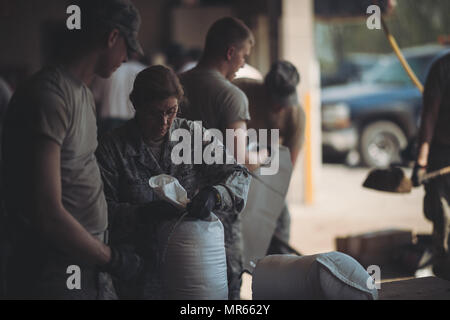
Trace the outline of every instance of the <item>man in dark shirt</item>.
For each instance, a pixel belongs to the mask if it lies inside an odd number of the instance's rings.
[[[441,169],[450,165],[450,54],[449,52],[434,62],[426,80],[423,98],[423,107],[418,141],[419,145],[419,150],[412,178],[413,184],[417,186],[421,184],[421,179],[425,173]],[[450,175],[445,175],[426,182],[425,186],[424,211],[425,217],[433,222],[433,250],[432,254],[433,272],[438,276],[450,280],[450,256],[449,252],[450,242]]]

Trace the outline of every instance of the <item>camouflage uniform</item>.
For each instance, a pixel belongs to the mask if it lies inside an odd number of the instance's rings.
[[[150,177],[162,174],[168,174],[178,179],[181,185],[185,188],[190,199],[201,189],[206,186],[213,186],[218,190],[221,197],[221,208],[214,213],[220,218],[224,226],[228,226],[228,221],[236,221],[239,214],[245,206],[250,180],[249,176],[245,168],[237,164],[210,164],[183,164],[175,165],[171,159],[172,150],[179,142],[171,142],[169,138],[175,129],[181,128],[190,131],[191,143],[194,147],[194,123],[184,119],[176,118],[173,123],[166,138],[161,147],[160,159],[156,159],[149,147],[144,142],[136,120],[132,119],[123,126],[104,136],[96,153],[104,184],[104,190],[108,206],[110,237],[111,243],[133,243],[133,236],[138,226],[126,216],[133,216],[132,211],[141,210],[143,205],[158,199],[147,183]],[[148,271],[145,276],[146,288],[140,288],[141,292],[132,291],[141,297],[148,298],[162,298],[158,289],[160,285],[154,263],[155,258],[150,253],[145,257]],[[236,280],[235,274],[240,273],[242,266],[230,258],[229,252],[235,243],[239,243],[235,234],[225,227],[225,235],[229,282],[231,286]],[[145,231],[147,239],[143,242],[150,246],[145,251],[154,253],[157,246],[155,234],[155,229]],[[119,288],[119,296],[128,294]],[[192,147],[192,160],[195,148]]]

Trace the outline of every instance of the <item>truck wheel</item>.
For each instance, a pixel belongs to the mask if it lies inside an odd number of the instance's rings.
[[[360,150],[363,164],[370,167],[387,167],[392,163],[401,161],[400,153],[407,145],[407,139],[401,128],[396,124],[390,121],[378,121],[368,125],[363,130],[360,143]]]

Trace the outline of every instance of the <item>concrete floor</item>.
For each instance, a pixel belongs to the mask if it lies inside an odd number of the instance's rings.
[[[422,211],[422,204],[424,193],[423,188],[414,189],[411,194],[392,194],[363,189],[362,184],[370,170],[365,168],[350,168],[343,165],[332,165],[328,164],[323,166],[320,177],[315,183],[315,203],[309,207],[302,204],[301,186],[302,182],[301,176],[302,172],[300,167],[296,166],[287,198],[291,214],[291,245],[304,255],[335,251],[335,237],[387,229],[395,229],[410,230],[414,233],[431,233],[433,225],[424,218]],[[251,299],[251,276],[245,274],[243,278],[243,285],[241,293],[243,299]],[[406,173],[410,176],[410,170]]]
[[[370,169],[350,168],[340,165],[324,165],[321,176],[316,185],[315,202],[312,206],[302,205],[300,196],[296,192],[301,182],[298,177],[299,171],[297,167],[288,194],[288,202],[290,207],[292,219],[291,232],[291,244],[304,254],[312,254],[329,251],[335,249],[334,239],[338,236],[392,228],[411,230],[416,233],[430,233],[433,225],[424,218],[422,211],[422,205],[424,193],[423,188],[413,189],[412,194],[393,194],[375,191],[363,188],[362,184]]]

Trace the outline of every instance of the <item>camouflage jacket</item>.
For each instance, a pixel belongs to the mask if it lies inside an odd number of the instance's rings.
[[[112,242],[120,242],[128,235],[133,234],[135,227],[130,219],[126,219],[136,210],[140,210],[145,204],[159,199],[149,186],[149,178],[162,174],[168,174],[178,179],[181,185],[185,188],[190,200],[201,189],[206,186],[214,186],[221,196],[221,207],[216,213],[222,221],[227,232],[233,222],[245,206],[251,178],[244,167],[235,163],[231,164],[206,164],[202,160],[202,164],[184,163],[176,165],[171,159],[171,154],[178,141],[170,141],[170,137],[175,129],[186,129],[191,135],[192,149],[192,161],[194,157],[194,122],[176,117],[163,144],[160,159],[156,159],[150,148],[144,142],[137,121],[133,119],[127,122],[124,126],[113,131],[103,137],[96,152],[97,160],[100,168],[104,186],[104,191],[108,206],[109,228]],[[202,139],[203,147],[209,143]]]

